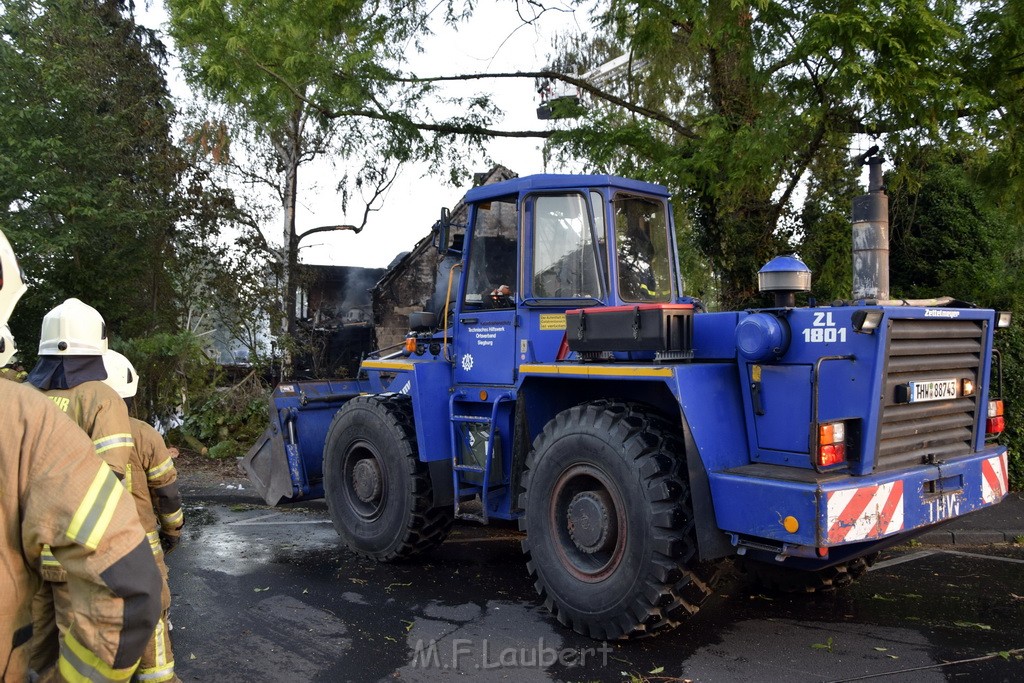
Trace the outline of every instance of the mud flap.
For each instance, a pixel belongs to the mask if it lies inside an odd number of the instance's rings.
[[[294,490],[282,435],[275,425],[267,429],[243,458],[241,464],[249,479],[270,506],[274,506],[293,498]]]

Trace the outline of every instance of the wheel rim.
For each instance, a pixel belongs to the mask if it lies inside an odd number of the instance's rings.
[[[385,508],[387,500],[387,485],[386,472],[378,452],[372,445],[364,441],[351,444],[343,459],[342,465],[344,500],[347,506],[363,521],[371,522],[379,518]]]
[[[549,521],[557,557],[566,571],[576,578],[586,582],[598,582],[608,577],[618,568],[624,555],[627,533],[626,529],[625,508],[618,490],[604,472],[590,465],[578,464],[566,469],[558,478],[549,499]]]

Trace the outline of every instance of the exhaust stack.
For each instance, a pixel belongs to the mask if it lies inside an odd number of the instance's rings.
[[[878,153],[878,147],[874,146],[856,159],[859,164],[869,166],[869,185],[867,194],[854,198],[852,212],[853,257],[853,299],[889,300],[889,227],[888,198],[884,190],[881,167],[884,160]]]

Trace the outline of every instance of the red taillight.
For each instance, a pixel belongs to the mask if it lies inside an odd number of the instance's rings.
[[[997,435],[1002,433],[1005,429],[1005,420],[1003,414],[1004,408],[1002,400],[994,400],[989,402],[988,407],[986,425],[986,433],[989,435]]]
[[[1000,417],[988,418],[986,422],[986,432],[991,435],[1000,434],[1005,430],[1005,420],[1001,415]]]
[[[842,421],[819,425],[819,437],[818,442],[817,465],[821,467],[826,467],[846,462],[845,425]]]

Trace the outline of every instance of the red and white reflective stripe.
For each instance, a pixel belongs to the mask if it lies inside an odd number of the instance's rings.
[[[1003,498],[1008,491],[1008,480],[1007,453],[990,458],[982,462],[982,498],[985,503],[990,504],[997,502]]]
[[[884,484],[829,492],[827,505],[828,519],[828,542],[832,544],[857,541],[884,536],[901,531],[904,527],[904,511],[903,482],[899,480]]]

